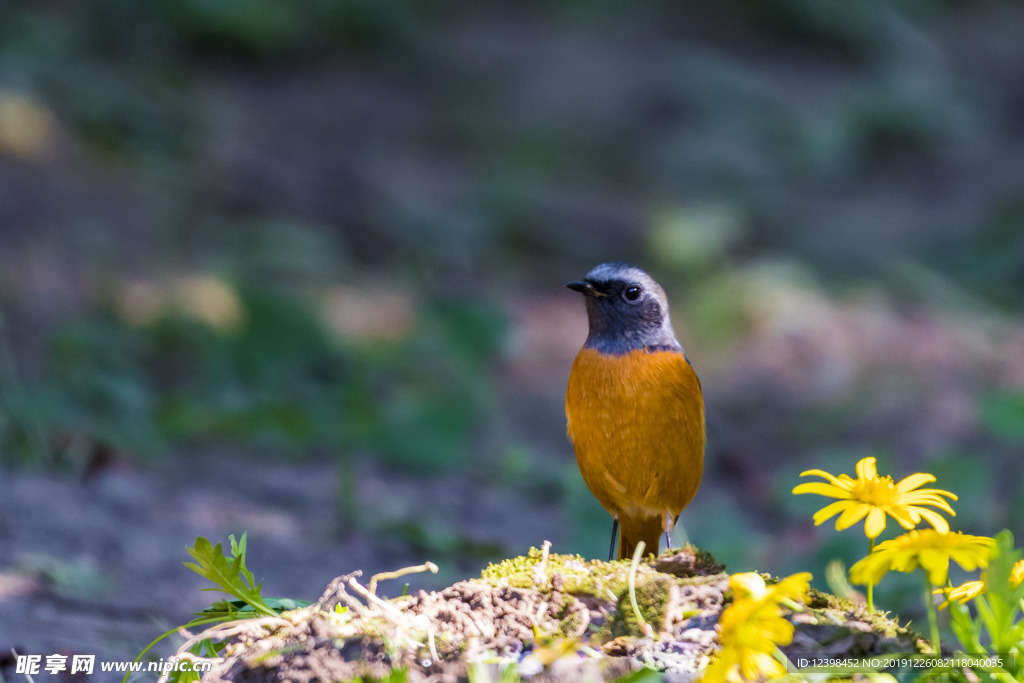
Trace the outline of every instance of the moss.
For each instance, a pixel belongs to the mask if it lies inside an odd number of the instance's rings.
[[[716,574],[718,575],[698,576],[685,578],[678,581],[679,585],[686,586],[707,586],[719,583],[727,576],[723,574]]]
[[[561,636],[566,637],[574,637],[578,638],[584,635],[586,619],[582,614],[576,613],[571,613],[559,621],[558,631]]]
[[[857,608],[857,603],[847,598],[841,598],[834,595],[810,588],[808,592],[808,597],[807,606],[813,609],[837,609],[854,613]]]
[[[666,626],[666,619],[671,604],[678,601],[678,586],[672,578],[665,576],[654,576],[637,582],[635,593],[638,608],[645,621],[656,631],[663,631]],[[606,642],[622,636],[643,636],[636,613],[632,606],[628,586],[619,595],[614,613],[598,632],[597,637],[600,642]]]
[[[504,580],[510,587],[549,590],[551,578],[559,573],[564,581],[563,591],[570,594],[591,596],[602,599],[613,599],[627,586],[630,566],[627,560],[608,562],[597,560],[587,560],[578,555],[558,554],[549,554],[543,574],[547,579],[547,585],[537,585],[537,569],[543,558],[542,550],[531,548],[527,555],[508,559],[496,564],[491,564],[481,572],[481,580],[492,586],[497,586]],[[638,576],[652,577],[657,575],[657,570],[642,564],[638,570]]]
[[[889,612],[877,610],[869,613],[864,603],[823,592],[810,588],[807,605],[810,613],[819,625],[842,625],[858,623],[868,630],[882,639],[879,644],[882,651],[897,652],[912,650],[924,653],[929,647],[926,641],[922,640],[919,634],[904,626],[890,616]]]

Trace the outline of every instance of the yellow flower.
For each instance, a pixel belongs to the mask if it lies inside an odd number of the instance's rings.
[[[703,683],[739,683],[776,678],[785,675],[786,669],[773,655],[759,650],[745,650],[734,647],[723,647],[717,658],[707,669],[702,679]]]
[[[733,603],[722,612],[718,627],[722,647],[714,663],[709,666],[703,678],[705,683],[738,683],[782,676],[787,670],[774,656],[777,646],[791,643],[794,626],[780,614],[780,602],[785,600],[805,599],[811,574],[800,573],[784,579],[768,587],[757,573],[741,573],[730,576],[730,585],[734,598]]]
[[[984,592],[986,579],[983,574],[982,579],[969,581],[955,588],[941,588],[933,591],[937,594],[945,594],[947,601],[940,606],[941,609],[948,606],[949,602],[955,600],[963,604],[975,598]],[[1024,559],[1015,563],[1011,571],[1010,582],[1013,587],[1019,586],[1024,580]]]
[[[957,495],[940,489],[919,489],[924,484],[936,481],[932,474],[914,473],[895,484],[891,476],[878,477],[874,457],[865,457],[856,464],[857,480],[843,473],[837,477],[818,469],[807,470],[799,476],[816,475],[831,483],[812,482],[799,485],[792,490],[794,494],[812,493],[841,499],[819,510],[814,516],[815,525],[819,525],[841,512],[836,522],[836,530],[843,530],[855,524],[866,517],[864,531],[869,540],[877,538],[886,527],[886,515],[893,517],[903,528],[912,529],[924,518],[938,531],[944,533],[949,531],[948,523],[940,514],[923,506],[936,507],[955,517],[955,513],[943,496],[956,500]]]
[[[946,608],[951,601],[955,600],[961,603],[965,603],[975,598],[984,591],[984,580],[973,580],[965,583],[955,588],[940,588],[933,591],[936,594],[945,594],[947,599],[940,607],[940,609]]]
[[[899,537],[880,543],[873,552],[853,565],[850,570],[850,581],[859,584],[875,584],[889,571],[911,572],[919,567],[925,570],[932,585],[942,585],[946,580],[950,560],[956,561],[964,570],[970,571],[987,565],[993,540],[987,537],[974,536],[956,532],[941,533],[933,529],[912,530]]]
[[[1024,580],[1024,560],[1020,560],[1014,564],[1011,570],[1011,578],[1010,576],[1011,583],[1014,587],[1019,586]]]

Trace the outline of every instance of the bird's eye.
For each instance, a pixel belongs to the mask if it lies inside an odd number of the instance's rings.
[[[642,289],[637,286],[630,286],[623,291],[623,298],[627,301],[632,302],[636,302],[640,297],[642,293]]]

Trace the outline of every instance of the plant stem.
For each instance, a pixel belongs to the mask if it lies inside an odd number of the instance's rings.
[[[869,582],[866,588],[867,608],[870,615],[873,611],[873,582]],[[869,538],[869,555],[874,551],[875,545],[875,538]]]
[[[637,570],[645,548],[645,542],[641,541],[637,544],[632,561],[630,571],[628,578],[628,587],[631,605],[638,622],[638,626],[642,633],[648,637],[653,637],[653,630],[646,622],[639,608],[636,596],[635,583]]]
[[[933,587],[928,576],[927,572],[923,572],[924,576],[925,590],[925,600],[930,632],[933,648],[938,656],[941,652],[941,644],[937,620],[936,609],[933,597]]]
[[[797,670],[790,659],[787,656],[777,645],[772,656],[786,669],[787,673],[796,673]]]

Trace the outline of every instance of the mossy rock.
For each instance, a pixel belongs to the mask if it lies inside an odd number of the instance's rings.
[[[392,671],[401,671],[402,680],[413,683],[439,676],[467,682],[472,668],[475,680],[516,680],[529,674],[532,681],[616,680],[644,668],[692,677],[715,656],[718,646],[716,627],[721,610],[729,602],[728,577],[710,555],[689,546],[640,563],[634,574],[635,600],[648,629],[640,624],[629,591],[631,562],[605,562],[538,550],[488,566],[479,579],[461,581],[438,592],[425,591],[385,601],[370,595],[353,574],[336,579],[320,601],[308,607],[246,624],[233,623],[209,636],[226,644],[221,657],[202,681],[350,680],[359,677],[386,680]],[[814,590],[805,609],[789,616],[797,629],[790,651],[838,656],[920,651],[919,637],[883,614],[867,615],[863,607]],[[507,669],[515,675],[510,679],[501,679]]]
[[[623,590],[616,601],[616,609],[597,634],[598,641],[603,643],[619,637],[629,636],[642,637],[647,635],[641,625],[640,616],[641,614],[645,625],[651,628],[653,633],[660,633],[666,630],[672,622],[668,618],[674,608],[679,607],[679,587],[676,582],[667,576],[662,575],[648,578],[635,586],[635,595],[637,610],[633,609],[630,590]]]

